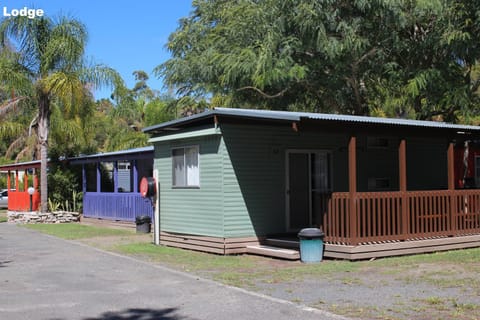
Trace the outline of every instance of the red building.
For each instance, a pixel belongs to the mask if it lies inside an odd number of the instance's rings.
[[[2,165],[0,167],[0,172],[4,172],[7,173],[7,189],[9,190],[8,195],[8,210],[13,211],[37,211],[40,205],[39,180],[37,174],[40,168],[40,160],[36,161],[26,162],[21,163]],[[30,187],[34,187],[33,194],[30,196],[28,189]],[[21,178],[23,181],[23,186],[21,183]],[[32,180],[29,176],[33,176]]]

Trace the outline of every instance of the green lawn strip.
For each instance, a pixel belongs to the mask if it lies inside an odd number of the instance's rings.
[[[77,223],[67,223],[65,224],[27,224],[22,226],[30,229],[35,230],[54,236],[65,239],[71,240],[91,238],[98,237],[121,236],[125,236],[134,235],[133,231],[98,227],[82,225]]]
[[[118,253],[141,257],[179,269],[193,272],[197,274],[209,277],[227,284],[252,288],[256,282],[272,283],[293,282],[308,277],[324,277],[338,273],[349,274],[361,268],[361,264],[357,264],[349,261],[328,261],[318,264],[303,264],[299,262],[282,262],[272,263],[272,259],[262,257],[245,255],[235,256],[224,256],[155,245],[148,243],[117,244],[112,249]]]

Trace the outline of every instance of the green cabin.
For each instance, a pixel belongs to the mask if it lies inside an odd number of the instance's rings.
[[[158,170],[159,224],[161,244],[222,254],[246,253],[249,247],[261,244],[272,238],[294,239],[300,229],[315,226],[325,231],[325,256],[358,259],[377,256],[441,250],[443,246],[480,246],[480,189],[455,189],[455,166],[463,165],[454,159],[454,149],[468,140],[479,139],[480,127],[435,122],[296,112],[216,108],[199,114],[146,128],[145,132],[151,134],[150,142],[154,145],[154,169]],[[432,243],[431,239],[440,239],[439,243]]]

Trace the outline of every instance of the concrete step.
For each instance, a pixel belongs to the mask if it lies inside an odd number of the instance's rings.
[[[265,256],[278,258],[290,260],[300,260],[300,254],[298,250],[288,249],[276,247],[265,245],[253,245],[251,246],[247,246],[247,253]]]

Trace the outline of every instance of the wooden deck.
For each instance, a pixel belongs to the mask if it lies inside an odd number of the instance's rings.
[[[395,256],[417,254],[436,252],[477,247],[480,247],[480,235],[471,235],[469,236],[438,238],[419,240],[378,243],[365,244],[354,246],[341,245],[326,243],[324,246],[324,257],[336,259],[357,260]],[[263,242],[269,246],[279,248],[284,248],[292,250],[299,250],[299,240],[294,238],[268,238]],[[281,256],[270,255],[279,258],[286,258]]]
[[[330,244],[325,244],[324,255],[326,257],[353,260],[367,259],[394,256],[428,253],[443,251],[480,247],[480,235],[466,236],[428,239],[386,243],[370,244],[366,244],[355,246],[350,246]]]

